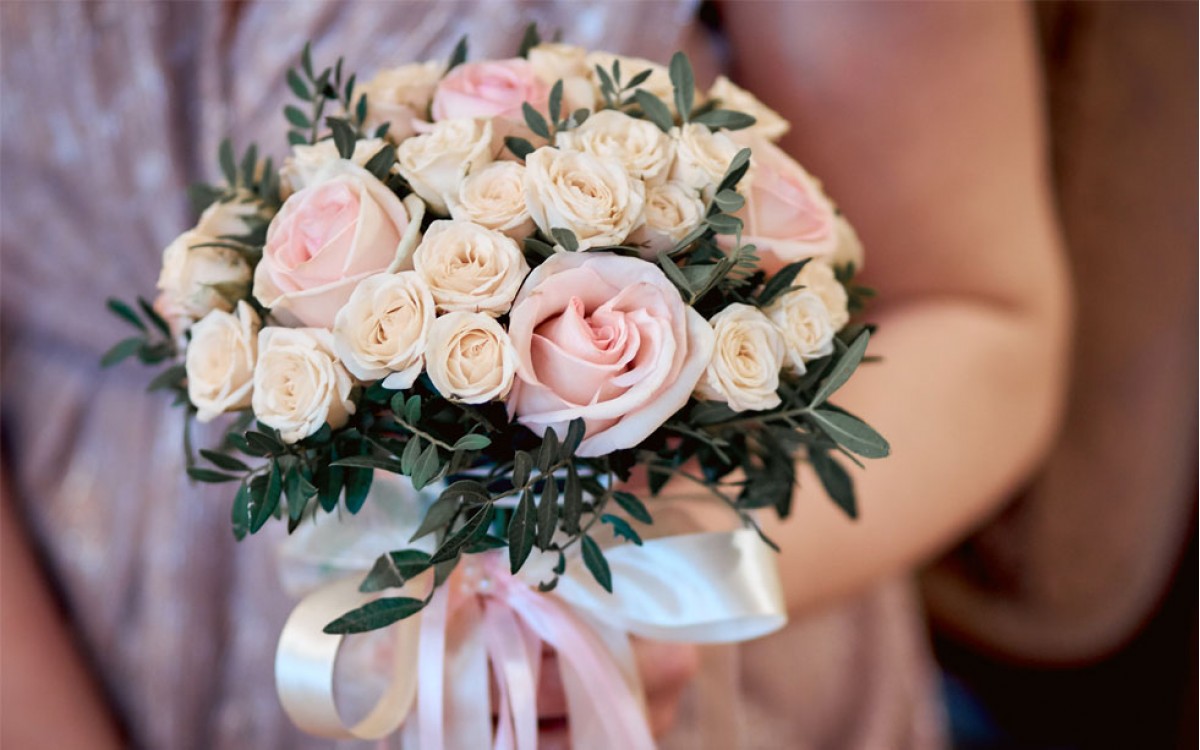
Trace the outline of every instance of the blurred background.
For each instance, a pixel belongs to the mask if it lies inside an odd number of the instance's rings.
[[[1198,216],[1197,3],[1184,2],[1052,2],[1035,3],[1056,201],[1075,286],[1076,328],[1068,405],[1060,437],[1042,467],[994,519],[921,574],[922,593],[956,748],[1170,748],[1197,747],[1197,340]],[[123,423],[156,448],[114,481],[142,487],[169,475],[155,460],[179,452],[158,424],[162,409],[144,401],[138,385],[123,412],[121,402],[92,405],[91,431]],[[133,266],[152,285],[147,261],[183,222],[183,206],[142,220],[140,233],[66,237],[70,242],[110,244],[113,237],[138,244],[131,260],[95,271],[110,287]],[[29,456],[30,476],[55,465],[50,443],[70,447],[80,434],[39,432],[28,444],[14,445],[13,414],[20,406],[9,393],[4,402],[4,463]],[[4,284],[3,377],[27,377],[31,359],[13,359],[9,347],[23,335],[12,313],[31,291]],[[95,362],[109,329],[83,319],[65,333],[53,356],[65,351]],[[702,3],[695,8],[705,29],[719,42],[725,15],[754,12],[755,3]],[[227,536],[227,516],[172,517],[201,547],[206,534]],[[147,159],[110,168],[141,184],[172,168]],[[138,123],[97,116],[96,131],[159,127],[164,113]],[[0,180],[5,213],[28,210],[13,180]],[[239,595],[248,601],[271,585],[268,574],[251,570]],[[141,528],[120,529],[103,543],[112,546],[166,523],[157,516]],[[192,47],[183,44],[166,61],[180,80]],[[54,383],[66,373],[43,366],[44,394],[61,395]],[[94,550],[83,540],[69,540],[81,570]],[[124,624],[119,602],[101,604],[114,629]],[[129,216],[86,216],[102,232]],[[215,114],[179,110],[173,117],[201,120],[212,129]],[[0,170],[34,163],[10,149]],[[14,257],[12,236],[3,241],[0,277]],[[23,85],[7,55],[4,86]],[[214,614],[212,623],[180,618],[194,628],[226,629]],[[212,591],[199,589],[197,599],[227,595],[212,577]],[[94,187],[50,184],[64,195]],[[232,555],[212,566],[231,576]],[[205,95],[229,94],[205,79]],[[4,118],[5,129],[24,125],[15,114]],[[231,671],[222,686],[238,686],[239,675]],[[84,403],[72,385],[70,404]],[[197,173],[197,162],[178,168]]]

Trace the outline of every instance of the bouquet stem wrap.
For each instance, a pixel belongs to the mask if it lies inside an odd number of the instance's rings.
[[[617,585],[612,595],[600,588],[579,564],[570,565],[553,593],[536,592],[526,573],[511,576],[504,555],[493,552],[468,557],[421,613],[391,626],[394,643],[387,689],[365,718],[347,727],[333,701],[334,672],[343,636],[324,634],[324,625],[375,597],[357,592],[358,577],[336,579],[305,597],[291,614],[281,635],[276,658],[277,688],[284,708],[299,727],[311,733],[337,739],[380,739],[405,726],[406,737],[416,737],[421,750],[535,749],[537,745],[537,687],[543,642],[557,652],[567,699],[572,746],[578,750],[651,750],[654,745],[644,713],[641,688],[628,638],[632,634],[658,640],[691,643],[728,643],[759,637],[780,628],[786,620],[773,554],[750,529],[666,537],[611,549],[606,553]],[[498,688],[495,727],[489,687],[489,667]]]

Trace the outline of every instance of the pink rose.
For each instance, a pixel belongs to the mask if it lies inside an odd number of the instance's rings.
[[[342,159],[323,167],[309,185],[290,196],[270,224],[263,255],[255,273],[253,295],[285,324],[331,329],[338,310],[346,303],[359,281],[376,273],[397,271],[406,263],[418,239],[424,204],[414,197],[403,202],[368,171]]]
[[[818,182],[782,150],[762,138],[752,144],[752,165],[745,205],[737,215],[745,222],[743,241],[755,245],[764,270],[771,274],[787,264],[808,258],[831,255],[838,247],[837,217],[832,204],[824,194]]]
[[[511,311],[509,332],[518,360],[517,381],[507,403],[511,414],[539,435],[551,428],[562,437],[571,419],[585,418],[586,433],[577,455],[598,456],[639,444],[685,404],[711,358],[715,338],[708,322],[686,303],[658,266],[639,259],[600,252],[555,254],[530,274]]]
[[[530,63],[522,59],[504,60],[462,64],[456,67],[439,82],[431,106],[432,117],[436,121],[461,118],[490,118],[499,117],[523,122],[522,104],[527,102],[536,109],[545,112],[550,88],[535,73]]]

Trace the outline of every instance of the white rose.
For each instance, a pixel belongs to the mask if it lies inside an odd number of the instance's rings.
[[[637,119],[615,110],[603,110],[592,115],[578,128],[557,134],[557,147],[563,150],[581,151],[600,157],[611,157],[620,162],[627,172],[650,186],[665,182],[674,158],[674,140],[648,120]]]
[[[849,322],[848,303],[848,296],[843,286],[837,279],[831,266],[820,260],[814,259],[805,265],[797,275],[792,285],[803,287],[805,291],[811,291],[820,298],[829,314],[830,321],[834,331],[840,330]]]
[[[708,98],[718,100],[720,108],[738,111],[753,116],[756,120],[755,126],[736,132],[757,135],[772,141],[777,141],[790,130],[790,125],[784,118],[764,104],[751,93],[733,83],[724,76],[719,76],[710,88],[708,94]]]
[[[468,312],[451,312],[436,319],[431,329],[426,357],[429,377],[436,389],[448,399],[473,404],[502,399],[511,389],[516,368],[516,355],[507,333],[491,316]]]
[[[249,289],[251,270],[241,253],[234,249],[210,244],[220,242],[219,237],[190,230],[177,237],[164,251],[161,270],[157,285],[161,293],[161,304],[180,317],[196,320],[203,317],[212,310],[232,311],[235,300],[245,296]]]
[[[716,340],[713,356],[697,386],[697,395],[704,399],[725,402],[735,411],[760,411],[773,408],[782,402],[778,394],[779,378],[785,354],[785,342],[780,332],[767,316],[753,306],[733,303],[715,315],[711,320]]]
[[[617,160],[580,152],[564,151],[544,146],[527,156],[524,187],[526,200],[534,222],[550,237],[552,228],[570,229],[578,239],[580,251],[595,247],[621,244],[644,221],[645,185],[630,175]]]
[[[420,62],[381,71],[354,92],[353,102],[357,103],[359,95],[367,95],[367,117],[363,128],[371,134],[381,125],[388,123],[386,137],[393,142],[403,141],[414,134],[414,122],[427,120],[427,111],[438,82],[445,71],[445,64],[439,61]]]
[[[473,172],[462,181],[457,192],[448,197],[448,209],[453,219],[471,222],[501,232],[515,240],[523,239],[533,232],[534,225],[526,206],[523,190],[525,168],[521,163],[510,161],[498,161],[487,165]]]
[[[333,336],[325,329],[266,327],[259,333],[258,360],[254,371],[252,407],[256,417],[260,422],[279,431],[284,443],[295,443],[315,433],[327,422],[333,430],[344,426],[356,407],[350,396],[353,384],[349,374],[333,353]]]
[[[861,241],[852,225],[843,216],[839,215],[836,220],[837,246],[833,253],[829,258],[829,262],[834,265],[852,264],[857,271],[861,271],[865,263],[865,254]]]
[[[814,292],[807,290],[797,290],[785,294],[777,299],[764,311],[782,333],[786,348],[789,368],[797,374],[803,374],[807,369],[807,362],[830,354],[834,351],[833,339],[835,331],[829,312],[821,298]]]
[[[239,237],[249,234],[253,229],[253,224],[267,220],[268,216],[263,213],[261,205],[248,191],[238,191],[238,195],[232,201],[216,201],[202,212],[195,228],[197,233],[213,237]]]
[[[429,330],[435,317],[434,301],[428,287],[420,275],[412,270],[394,274],[384,273],[369,277],[359,283],[348,301],[336,315],[333,331],[335,351],[345,367],[362,382],[383,379],[384,387],[395,389],[409,388],[420,374]]]
[[[645,70],[650,70],[651,74],[647,79],[636,87],[656,96],[674,112],[675,111],[673,87],[669,71],[665,66],[640,58],[618,55],[600,51],[589,53],[586,58],[587,67],[594,84],[599,88],[600,80],[595,70],[598,64],[611,78],[613,62],[619,60],[622,85],[626,83]]]
[[[258,315],[248,303],[239,300],[236,315],[219,310],[212,311],[191,328],[191,340],[186,350],[185,363],[189,401],[198,409],[197,419],[202,422],[208,422],[224,412],[245,408],[250,405],[260,323]]]
[[[659,252],[669,250],[704,220],[706,210],[696,191],[678,183],[668,182],[648,189],[645,208],[645,225],[629,238],[629,243],[642,246],[639,253],[647,260],[653,260]]]
[[[670,180],[680,182],[700,191],[706,200],[711,199],[716,187],[724,175],[734,157],[740,150],[739,146],[724,133],[712,131],[702,124],[688,123],[679,128],[672,128],[672,135],[677,141],[676,158],[670,176]],[[748,180],[744,179],[738,185],[739,192],[743,191]]]
[[[291,155],[286,159],[283,167],[280,171],[281,185],[286,197],[292,193],[314,184],[327,165],[342,158],[332,138],[313,144],[301,144],[293,146]],[[382,139],[364,139],[356,142],[354,152],[350,161],[361,168],[386,145]]]
[[[501,233],[466,221],[443,220],[432,222],[414,254],[414,268],[428,285],[439,312],[468,311],[498,316],[507,312],[530,269],[515,241]]]
[[[581,108],[594,110],[597,100],[597,92],[591,81],[592,72],[587,63],[586,50],[577,46],[553,42],[540,44],[530,49],[527,58],[536,76],[551,86],[559,80],[563,80],[563,114],[569,113]]]
[[[436,123],[427,134],[413,136],[401,142],[397,149],[397,161],[398,169],[415,191],[435,211],[442,215],[448,215],[447,198],[457,192],[460,184],[466,176],[493,160],[493,127],[490,119],[455,119]]]

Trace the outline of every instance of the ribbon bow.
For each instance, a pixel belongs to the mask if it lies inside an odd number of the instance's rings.
[[[365,718],[347,727],[334,702],[334,673],[343,636],[323,633],[325,624],[376,597],[356,590],[362,575],[335,580],[308,594],[291,613],[280,637],[276,658],[276,681],[281,703],[294,722],[308,733],[336,739],[381,739],[400,729],[423,750],[535,750],[537,746],[536,696],[543,642],[557,651],[567,703],[572,746],[578,750],[652,750],[654,745],[645,716],[642,694],[628,635],[691,643],[727,643],[758,637],[782,627],[786,622],[774,559],[752,530],[680,535],[607,550],[615,592],[605,592],[576,561],[549,594],[536,591],[525,572],[513,577],[501,552],[468,556],[421,613],[391,626],[392,649],[386,690]],[[489,668],[498,688],[497,722],[492,722]]]

